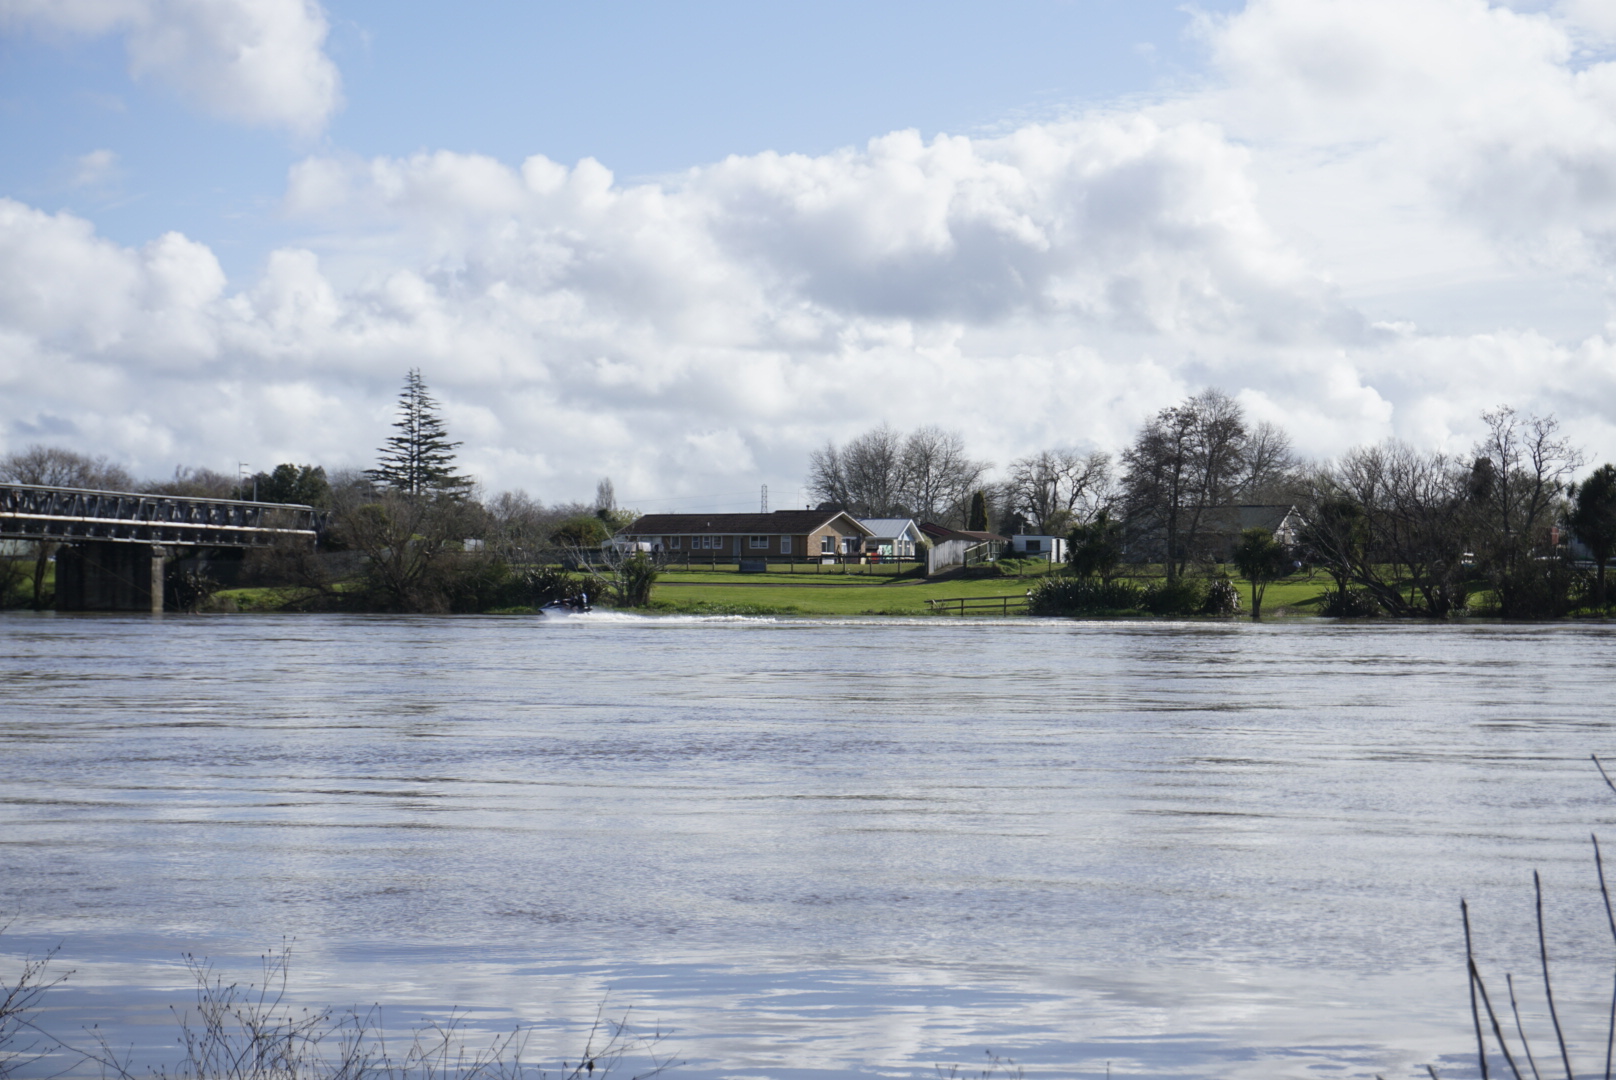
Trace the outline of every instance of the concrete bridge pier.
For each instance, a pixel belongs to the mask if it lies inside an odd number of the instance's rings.
[[[82,541],[57,548],[55,606],[57,611],[133,611],[162,613],[164,605],[164,564],[166,553],[162,546],[141,543]]]

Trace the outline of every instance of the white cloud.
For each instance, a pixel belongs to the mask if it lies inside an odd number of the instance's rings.
[[[1308,153],[1308,171],[1358,170],[1353,190],[1369,196],[1374,175],[1390,178],[1399,198],[1409,198],[1408,180],[1422,184],[1419,209],[1429,216],[1450,215],[1478,229],[1511,256],[1565,269],[1616,268],[1616,60],[1580,61],[1577,34],[1609,26],[1609,5],[1567,4],[1561,18],[1468,0],[1253,0],[1243,12],[1205,23],[1217,65],[1228,82],[1210,107],[1233,131],[1263,146]]]
[[[517,165],[443,150],[402,158],[311,157],[291,169],[284,208],[307,233],[301,246],[274,252],[255,281],[229,285],[207,248],[174,234],[135,250],[106,242],[84,220],[0,201],[0,388],[14,402],[5,443],[68,424],[144,469],[282,459],[363,466],[385,433],[399,377],[418,365],[442,400],[468,466],[494,488],[522,484],[544,499],[583,497],[608,473],[626,500],[770,486],[775,506],[794,505],[807,449],[880,423],[960,427],[977,454],[1001,462],[1047,445],[1121,446],[1144,416],[1204,384],[1236,391],[1253,416],[1285,424],[1306,451],[1323,454],[1391,434],[1461,450],[1475,434],[1477,412],[1503,402],[1559,414],[1597,456],[1616,455],[1616,346],[1598,328],[1575,334],[1505,320],[1485,288],[1528,299],[1574,279],[1598,299],[1616,231],[1610,69],[1581,44],[1590,32],[1570,4],[1554,14],[1524,14],[1472,0],[1256,0],[1242,14],[1205,24],[1222,82],[1200,93],[983,139],[893,133],[830,155],[741,155],[659,182],[624,185],[592,159],[568,167],[538,156]],[[1472,327],[1434,330],[1399,307],[1414,282],[1457,303]],[[91,29],[130,17],[112,4],[71,6]]]
[[[236,122],[286,128],[305,136],[320,131],[341,102],[338,70],[323,50],[329,24],[316,0],[0,0],[0,26],[35,28],[49,32],[86,35],[123,34],[133,77],[159,80],[203,110]]]
[[[112,178],[118,167],[119,156],[111,149],[99,149],[80,156],[76,161],[72,184],[78,187],[91,187],[105,183]]]

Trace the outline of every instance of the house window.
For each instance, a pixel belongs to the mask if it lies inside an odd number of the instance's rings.
[[[666,537],[666,545],[669,550],[680,550],[682,537],[678,536]]]
[[[857,537],[844,537],[842,540],[842,549],[844,554],[851,554],[857,552],[859,545],[859,541]]]
[[[782,536],[780,539],[780,551],[783,555],[792,553],[792,538],[789,536]]]
[[[830,535],[821,536],[821,554],[835,554],[835,537]]]
[[[1025,551],[1028,553],[1040,553],[1042,549],[1041,540],[1035,539],[1029,539],[1025,541]]]
[[[753,550],[767,550],[769,543],[769,537],[766,535],[754,535],[749,537],[749,547]]]

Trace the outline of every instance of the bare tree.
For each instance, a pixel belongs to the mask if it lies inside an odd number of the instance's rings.
[[[1012,462],[1004,493],[1010,509],[1039,533],[1063,535],[1074,527],[1087,524],[1102,512],[1108,510],[1115,497],[1110,455],[1097,451],[1085,453],[1069,449],[1044,451]]]
[[[962,435],[936,426],[923,426],[905,437],[884,424],[855,438],[843,446],[830,443],[810,453],[807,489],[815,504],[845,508],[858,517],[912,516],[963,525],[969,498],[990,466],[969,458]]]
[[[1343,598],[1349,582],[1366,590],[1384,610],[1395,615],[1442,617],[1463,608],[1466,602],[1464,554],[1466,527],[1465,473],[1442,453],[1422,453],[1394,439],[1376,446],[1356,448],[1314,476],[1312,493],[1303,511],[1308,525],[1303,538],[1314,556],[1327,565]]]
[[[809,493],[817,503],[841,507],[860,517],[892,516],[906,511],[901,502],[903,483],[903,444],[901,435],[884,425],[855,438],[840,448],[830,443],[810,455]]]
[[[1569,583],[1550,580],[1566,576],[1562,567],[1546,564],[1541,557],[1553,555],[1550,528],[1569,514],[1566,492],[1571,477],[1584,461],[1583,452],[1562,435],[1554,416],[1521,418],[1513,408],[1503,407],[1481,414],[1488,432],[1475,446],[1467,486],[1473,510],[1470,535],[1478,559],[1498,597],[1503,615],[1554,615],[1557,603],[1544,592],[1563,592]]]
[[[1289,434],[1270,422],[1263,420],[1250,429],[1244,450],[1244,474],[1239,483],[1239,497],[1247,502],[1262,503],[1294,502],[1307,489],[1301,475],[1302,463],[1295,451]]]
[[[237,478],[203,467],[177,466],[171,479],[159,481],[148,481],[140,486],[147,493],[187,498],[233,499],[239,495]]]
[[[0,459],[0,480],[16,483],[104,490],[128,491],[137,486],[129,473],[103,456],[92,457],[69,450],[36,444]]]
[[[900,463],[901,502],[910,514],[922,520],[933,521],[953,526],[964,524],[971,492],[978,486],[989,465],[969,458],[962,434],[932,425],[918,428],[903,441]]]

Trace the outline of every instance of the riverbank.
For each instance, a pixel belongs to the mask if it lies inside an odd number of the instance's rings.
[[[647,614],[702,615],[911,617],[958,610],[941,602],[966,600],[968,614],[1024,614],[1015,603],[1044,578],[1044,573],[928,580],[912,577],[871,577],[828,575],[817,581],[783,573],[742,574],[719,572],[667,573],[654,585]],[[1330,583],[1318,577],[1271,583],[1264,601],[1264,618],[1319,615]],[[247,588],[220,591],[215,598],[216,610],[245,613],[285,611],[298,597],[297,590],[274,588]],[[1249,606],[1249,584],[1236,578],[1244,607]],[[525,614],[534,610],[529,608],[502,608],[490,614]],[[1009,597],[1009,612],[990,606],[990,600]]]

